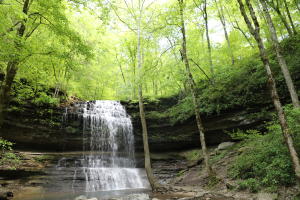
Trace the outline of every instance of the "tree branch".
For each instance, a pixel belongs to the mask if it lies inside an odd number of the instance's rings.
[[[50,52],[40,53],[31,53],[26,56],[22,59],[21,58],[20,63],[24,61],[28,58],[34,55],[49,55],[53,53],[53,51],[48,51]]]
[[[135,33],[136,33],[136,29],[133,28],[121,18],[117,12],[114,7],[115,6],[111,4],[111,6],[115,14],[120,21],[124,24],[132,31]]]
[[[213,83],[212,82],[210,78],[206,73],[200,66],[200,65],[193,60],[194,59],[188,59],[191,61],[196,65],[199,69],[206,77],[209,81],[209,82]]]
[[[16,22],[13,26],[6,30],[6,32],[1,34],[0,36],[2,37],[9,33],[10,32],[14,31],[14,28],[21,23],[23,22],[19,21],[17,22]]]

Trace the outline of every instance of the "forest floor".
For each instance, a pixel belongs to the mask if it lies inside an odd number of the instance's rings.
[[[266,191],[262,191],[257,193],[251,193],[250,191],[238,189],[238,180],[232,180],[229,175],[229,169],[235,158],[244,150],[239,146],[234,144],[224,149],[218,149],[218,147],[210,148],[210,161],[216,174],[216,179],[208,179],[203,168],[203,159],[198,150],[191,150],[180,152],[173,152],[152,154],[153,166],[154,174],[164,188],[149,195],[151,200],[242,200],[296,200],[295,196],[299,191],[294,187],[284,188],[272,193]],[[16,152],[20,160],[20,164],[17,170],[8,170],[6,166],[2,165],[0,172],[1,177],[0,182],[0,194],[9,191],[13,191],[17,200],[19,196],[33,195],[31,193],[39,193],[42,189],[42,185],[45,184],[45,169],[57,161],[60,154],[52,154],[32,152]]]
[[[217,147],[210,149],[210,161],[217,178],[212,179],[208,178],[203,167],[203,159],[201,155],[193,159],[182,159],[182,155],[194,154],[195,150],[178,153],[168,153],[163,156],[158,154],[153,156],[154,158],[153,166],[155,175],[161,184],[170,185],[170,188],[166,191],[164,190],[154,193],[153,197],[160,200],[170,199],[195,200],[265,200],[297,200],[296,195],[300,191],[295,187],[287,187],[278,189],[278,191],[270,193],[269,191],[261,191],[257,193],[253,193],[247,190],[240,190],[238,186],[239,180],[232,180],[229,175],[229,169],[236,157],[242,152],[245,147],[241,147],[237,145],[233,145],[220,151]]]

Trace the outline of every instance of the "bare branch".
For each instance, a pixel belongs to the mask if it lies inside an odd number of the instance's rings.
[[[128,4],[126,0],[123,0],[126,6],[129,13],[136,22],[137,22],[137,17],[134,12],[132,7],[132,9],[131,9]]]
[[[129,29],[135,33],[136,33],[136,29],[133,28],[126,22],[121,18],[114,7],[115,6],[111,4],[111,6],[115,14],[119,20],[129,28]]]
[[[20,63],[24,61],[28,58],[34,55],[49,55],[53,53],[53,51],[49,51],[51,52],[39,53],[31,53],[26,56],[22,59],[21,58]]]
[[[192,59],[188,59],[191,61],[198,67],[201,72],[205,75],[208,80],[212,83],[211,79],[210,78],[206,73],[201,67],[201,66]]]

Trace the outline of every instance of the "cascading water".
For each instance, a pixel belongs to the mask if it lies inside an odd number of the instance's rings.
[[[131,120],[124,108],[118,101],[96,101],[94,101],[76,104],[73,110],[71,111],[66,110],[65,118],[70,114],[68,112],[76,113],[77,118],[82,119],[83,127],[83,154],[80,159],[76,159],[74,164],[71,164],[74,172],[73,179],[73,188],[77,188],[82,184],[83,178],[85,182],[85,191],[88,192],[105,191],[149,188],[149,184],[142,169],[135,168],[134,141],[133,129]],[[61,160],[58,166],[59,169],[65,169],[67,164],[68,160]]]

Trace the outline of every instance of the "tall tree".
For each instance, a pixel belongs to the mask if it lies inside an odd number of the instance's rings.
[[[136,54],[133,56],[137,58],[136,59],[138,72],[137,70],[137,78],[133,78],[137,81],[133,85],[137,84],[138,92],[139,107],[140,117],[142,127],[143,143],[144,150],[145,166],[146,171],[149,182],[154,191],[159,185],[156,180],[153,174],[151,163],[150,153],[148,141],[148,133],[147,124],[145,116],[145,112],[143,98],[143,87],[142,89],[143,83],[142,84],[143,76],[143,60],[142,51],[143,53],[142,44],[142,30],[143,32],[142,22],[144,15],[145,8],[146,4],[146,0],[138,0],[135,2],[132,0],[128,4],[128,0],[123,0],[127,11],[130,16],[134,21],[133,24],[130,24],[121,18],[115,8],[115,13],[120,21],[128,27],[136,36],[137,41],[136,48]],[[133,10],[133,5],[137,2],[137,8]],[[148,7],[149,6],[153,3],[149,3]],[[132,52],[129,53],[133,55]]]
[[[17,28],[17,31],[16,36],[14,40],[14,45],[16,49],[16,53],[7,64],[5,79],[0,91],[0,128],[3,124],[4,120],[4,110],[6,106],[9,101],[11,88],[18,69],[18,65],[19,65],[21,61],[21,57],[20,53],[22,50],[23,42],[24,38],[23,37],[25,33],[27,27],[26,26],[26,22],[29,21],[25,18],[19,22],[20,24],[19,28]],[[23,3],[22,11],[25,16],[27,16],[29,11],[30,4],[30,0],[25,0]],[[35,32],[35,29],[31,30]]]
[[[265,0],[260,0],[260,2],[262,5],[264,14],[265,14],[270,33],[271,37],[271,40],[275,50],[277,58],[278,61],[285,79],[294,107],[295,107],[299,108],[300,106],[298,95],[296,90],[292,79],[288,68],[284,56],[283,58],[282,52],[277,35],[276,30],[274,25],[266,3]]]
[[[294,0],[294,2],[298,10],[299,12],[300,10],[300,4],[299,0]]]
[[[292,29],[289,24],[285,16],[284,17],[284,13],[282,13],[281,8],[281,1],[279,0],[270,0],[269,2],[268,0],[268,5],[270,5],[275,11],[280,18],[285,27],[287,31],[290,36],[294,34]]]
[[[231,13],[227,7],[225,6],[224,5],[225,9],[225,10],[229,18],[229,20],[233,28],[237,30],[241,33],[252,48],[254,48],[254,46],[251,41],[249,37],[245,31],[243,30],[238,21],[235,15]]]
[[[283,0],[284,6],[289,20],[293,30],[294,34],[297,34],[297,31],[294,24],[290,11],[287,1],[288,0]]]
[[[186,36],[185,24],[184,15],[184,0],[178,0],[179,4],[180,14],[180,26],[182,37],[182,53],[183,61],[185,65],[186,73],[186,80],[187,78],[189,88],[192,96],[194,108],[195,116],[196,116],[197,126],[199,131],[202,150],[203,155],[205,164],[205,166],[208,176],[214,175],[211,167],[209,163],[209,155],[207,150],[204,132],[204,127],[201,119],[199,107],[197,100],[196,91],[196,86],[192,73],[191,73],[189,61],[187,53]]]
[[[91,56],[89,48],[81,39],[69,26],[69,21],[66,16],[65,10],[66,8],[64,3],[59,0],[47,0],[47,3],[42,0],[37,1],[33,0],[23,0],[21,7],[19,2],[8,4],[4,15],[8,18],[11,24],[7,23],[6,26],[6,31],[1,30],[1,40],[8,44],[8,48],[4,50],[0,49],[1,53],[1,62],[6,62],[6,69],[5,80],[4,80],[0,90],[0,127],[4,120],[4,112],[7,106],[10,101],[12,85],[18,72],[23,67],[30,71],[31,66],[26,63],[37,59],[42,60],[41,56],[45,57],[49,56],[58,57],[63,60],[69,60],[67,61],[75,60],[74,55],[78,56],[79,55],[86,58]],[[39,45],[46,35],[53,45],[49,48],[45,48],[49,44]],[[9,49],[9,53],[5,52]]]
[[[233,51],[231,47],[231,45],[228,34],[226,22],[226,19],[225,18],[223,5],[221,2],[221,6],[218,1],[219,0],[215,0],[215,2],[218,12],[218,16],[223,27],[224,33],[228,48],[228,51],[230,55],[232,63],[233,66],[235,62],[235,59],[233,54]]]
[[[214,76],[214,70],[212,58],[212,50],[210,38],[209,31],[208,19],[207,4],[207,0],[204,0],[201,7],[201,4],[199,4],[194,0],[194,4],[201,10],[202,10],[202,13],[205,25],[205,31],[206,39],[207,43],[208,55],[210,70],[212,77]]]
[[[152,188],[152,189],[156,189],[158,185],[153,174],[152,168],[151,165],[150,153],[148,141],[148,132],[146,120],[145,115],[142,86],[142,58],[141,51],[142,53],[141,46],[141,39],[142,35],[141,30],[141,22],[143,15],[144,6],[145,0],[138,0],[138,7],[139,11],[137,25],[137,53],[138,71],[139,69],[138,76],[138,92],[139,106],[141,122],[142,126],[143,140],[144,147],[145,163],[145,167],[148,179]]]
[[[295,174],[298,180],[300,180],[300,167],[299,158],[297,153],[294,147],[293,140],[290,134],[290,131],[287,122],[286,116],[283,109],[277,90],[275,80],[272,73],[268,56],[262,39],[260,35],[260,26],[254,10],[250,2],[250,0],[246,0],[246,4],[249,10],[252,22],[250,20],[246,11],[244,4],[242,0],[238,0],[240,11],[247,25],[250,32],[256,40],[259,50],[261,59],[267,72],[269,88],[270,88],[271,95],[279,120],[282,131],[282,133],[289,151],[293,165]]]

